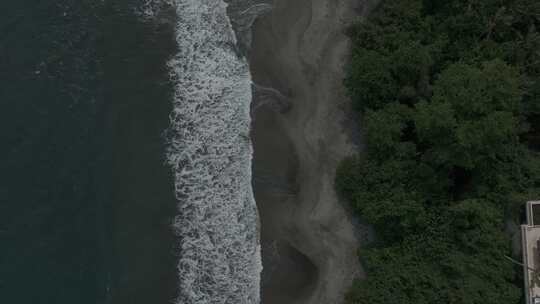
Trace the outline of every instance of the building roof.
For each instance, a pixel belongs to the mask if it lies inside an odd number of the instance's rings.
[[[526,211],[527,215],[527,223],[521,226],[522,234],[522,246],[524,270],[526,304],[532,303],[532,300],[536,297],[540,297],[540,281],[538,273],[540,270],[540,201],[531,201],[527,203]]]

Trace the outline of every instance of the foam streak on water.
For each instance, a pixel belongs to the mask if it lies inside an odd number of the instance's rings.
[[[178,17],[176,32],[179,52],[169,63],[176,86],[173,111],[170,118],[171,137],[167,158],[175,173],[175,189],[178,202],[178,214],[175,219],[174,228],[179,238],[180,256],[178,264],[179,278],[179,294],[176,302],[184,304],[228,303],[235,304],[259,303],[259,285],[261,269],[257,212],[251,186],[251,167],[252,149],[249,137],[251,90],[251,78],[246,60],[235,53],[236,38],[226,13],[226,4],[220,0],[175,0]]]

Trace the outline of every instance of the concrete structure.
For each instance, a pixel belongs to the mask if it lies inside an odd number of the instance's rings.
[[[540,303],[540,201],[527,201],[526,211],[527,223],[521,226],[522,236],[522,244],[525,292],[526,304],[535,304]]]

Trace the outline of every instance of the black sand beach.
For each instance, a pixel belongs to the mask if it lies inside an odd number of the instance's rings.
[[[341,303],[345,292],[355,277],[363,275],[356,254],[359,242],[349,216],[335,194],[333,185],[336,166],[339,161],[354,152],[354,147],[344,128],[347,124],[344,109],[349,105],[342,86],[343,68],[349,49],[348,40],[343,33],[345,28],[353,19],[361,7],[355,7],[352,0],[341,3],[325,0],[277,1],[271,13],[259,19],[253,29],[253,44],[250,56],[250,63],[254,82],[258,85],[276,89],[288,97],[291,106],[289,111],[282,113],[270,105],[257,107],[254,116],[252,136],[254,145],[254,191],[261,218],[261,228],[263,263],[262,298],[264,304],[313,303]]]

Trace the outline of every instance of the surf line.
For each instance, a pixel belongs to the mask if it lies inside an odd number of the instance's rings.
[[[236,37],[227,14],[227,4],[221,0],[175,0],[175,7],[177,15],[176,32],[178,52],[168,63],[175,88],[172,111],[170,118],[167,160],[173,171],[178,210],[173,226],[178,239],[179,260],[177,265],[179,282],[176,303],[189,304],[225,303],[246,304],[260,303],[260,274],[262,269],[258,227],[258,216],[251,183],[252,146],[249,136],[250,122],[250,106],[252,98],[251,77],[247,60],[235,52]]]

